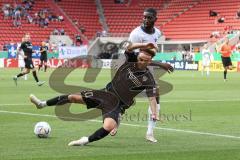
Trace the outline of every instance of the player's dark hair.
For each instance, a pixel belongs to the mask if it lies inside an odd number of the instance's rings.
[[[153,14],[155,17],[157,15],[157,11],[153,8],[147,8],[143,11],[146,12],[148,12]]]
[[[150,49],[141,49],[139,50],[145,52],[152,57],[154,57],[156,54],[156,52]]]

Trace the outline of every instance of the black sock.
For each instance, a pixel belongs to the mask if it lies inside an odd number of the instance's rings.
[[[224,79],[226,79],[227,75],[227,71],[224,71]]]
[[[58,96],[54,98],[50,99],[46,101],[47,106],[60,105],[62,105],[70,102],[68,99],[68,95],[61,95],[59,96]]]
[[[39,82],[36,72],[37,71],[33,71],[32,73],[34,78],[36,82]]]
[[[157,96],[156,99],[157,104],[159,104],[160,98],[161,97]]]
[[[42,66],[43,65],[39,65],[38,72]]]
[[[89,142],[91,142],[99,140],[107,136],[110,132],[106,130],[102,127],[102,128],[99,129],[94,133],[90,136],[89,136],[88,140],[89,138]]]
[[[20,73],[16,76],[19,77],[20,77],[26,74]]]
[[[44,70],[46,73],[47,67],[47,65],[44,66]]]

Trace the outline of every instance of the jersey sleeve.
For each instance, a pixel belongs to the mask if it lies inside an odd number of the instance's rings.
[[[149,97],[154,97],[158,96],[158,93],[157,86],[153,77],[150,72],[149,76],[149,80],[146,86],[145,87],[146,91],[146,95]]]
[[[141,43],[142,42],[138,33],[137,32],[136,28],[135,30],[134,30],[131,32],[128,40],[133,43]]]
[[[149,97],[156,97],[157,95],[157,89],[156,85],[150,85],[152,86],[147,86],[146,89],[146,95]]]

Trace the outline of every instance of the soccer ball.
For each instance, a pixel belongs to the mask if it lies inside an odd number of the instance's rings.
[[[51,129],[50,125],[46,122],[39,122],[35,125],[34,129],[34,132],[37,137],[40,138],[46,138],[50,135]]]

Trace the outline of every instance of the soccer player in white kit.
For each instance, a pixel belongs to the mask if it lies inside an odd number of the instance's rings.
[[[155,9],[151,8],[148,8],[144,10],[143,15],[143,21],[142,25],[139,26],[132,30],[132,32],[131,32],[128,40],[133,43],[152,43],[156,45],[157,47],[157,41],[162,35],[161,31],[155,27],[154,26],[155,21],[156,23],[157,17],[157,12]],[[156,124],[156,120],[153,120],[151,117],[156,115],[152,115],[150,107],[149,106],[148,113],[148,127],[146,135],[146,139],[151,142],[156,142],[158,141],[154,138],[153,131],[153,130]],[[159,116],[160,108],[159,97],[160,96],[156,97],[157,102],[157,116]],[[114,130],[111,132],[111,136],[112,135],[116,134],[116,130]],[[153,68],[149,68],[152,74],[154,75],[153,70]],[[157,50],[154,51],[157,52]]]
[[[210,69],[211,59],[213,59],[212,53],[211,55],[209,48],[208,50],[208,47],[206,43],[203,47],[202,54],[202,75],[204,75],[204,72],[206,68],[206,72],[207,78],[210,74]]]
[[[18,62],[18,67],[19,67],[21,72],[24,70],[25,66],[24,58],[23,55],[25,54],[21,53],[23,54],[17,54]],[[17,49],[18,51],[21,45],[21,43],[18,43],[17,45]],[[27,80],[27,74],[24,75],[24,80]],[[22,42],[24,42],[24,38],[22,38]],[[24,51],[19,51],[22,52]]]

